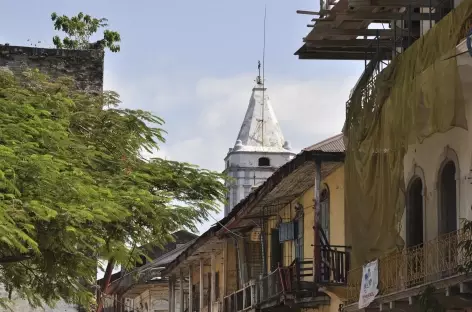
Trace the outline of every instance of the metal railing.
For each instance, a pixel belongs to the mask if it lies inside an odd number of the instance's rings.
[[[407,248],[401,251],[395,252],[380,258],[378,263],[379,267],[379,295],[384,295],[389,294],[423,284],[439,281],[445,278],[453,276],[461,273],[461,267],[471,262],[471,257],[466,255],[460,246],[465,242],[472,242],[472,236],[470,231],[459,230],[438,237],[423,244]],[[360,290],[362,274],[362,266],[348,272],[348,303],[353,303],[358,301]]]

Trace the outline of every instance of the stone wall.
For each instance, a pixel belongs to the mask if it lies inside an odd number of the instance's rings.
[[[76,82],[78,88],[90,91],[101,91],[103,87],[104,53],[103,49],[83,50],[47,49],[43,48],[0,45],[0,67],[6,68],[12,71],[15,75],[19,75],[29,68],[36,68],[52,77],[65,76],[72,77]]]

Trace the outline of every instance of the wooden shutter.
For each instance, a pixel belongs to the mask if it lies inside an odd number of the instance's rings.
[[[285,223],[280,223],[279,228],[279,242],[282,242],[292,240],[295,238],[294,235],[295,230],[294,227],[294,222],[283,222]]]

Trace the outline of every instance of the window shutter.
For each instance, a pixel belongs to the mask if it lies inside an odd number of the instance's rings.
[[[279,226],[279,242],[283,242],[291,240],[294,240],[295,236],[294,234],[295,230],[294,226],[294,222],[288,222],[284,223],[281,223]]]

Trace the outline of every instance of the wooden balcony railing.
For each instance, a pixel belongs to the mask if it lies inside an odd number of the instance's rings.
[[[253,308],[257,303],[257,294],[256,296],[257,288],[255,281],[251,281],[245,287],[234,292],[224,298],[223,305],[224,312],[239,312],[248,310]]]
[[[317,284],[340,285],[347,285],[347,274],[350,268],[350,253],[345,246],[336,247],[331,246],[331,247],[320,247],[321,257],[321,265],[319,277],[317,280]]]
[[[423,244],[404,249],[404,250],[392,253],[378,259],[379,271],[379,295],[386,295],[426,283],[432,283],[462,273],[462,268],[469,265],[471,260],[471,252],[465,252],[462,246],[467,242],[472,243],[472,238],[471,231],[459,230],[438,237]],[[348,303],[358,302],[360,291],[362,272],[362,267],[348,271]]]

